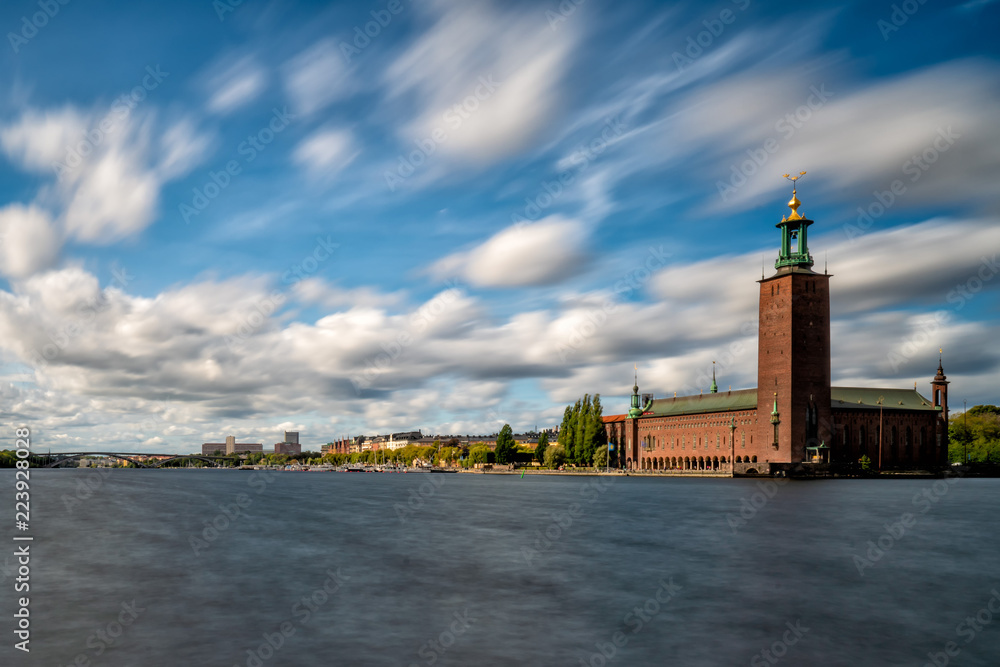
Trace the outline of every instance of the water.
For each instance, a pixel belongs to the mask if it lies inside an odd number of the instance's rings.
[[[9,619],[0,652],[1,665],[290,665],[603,665],[602,647],[613,665],[922,665],[953,641],[951,665],[1000,665],[1000,616],[975,630],[958,625],[984,608],[1000,585],[999,479],[871,481],[855,480],[792,482],[764,490],[751,480],[318,473],[256,473],[218,470],[80,470],[32,471],[31,654],[14,650]],[[4,526],[13,523],[13,470],[1,473]],[[888,549],[860,573],[855,558],[881,537]],[[15,610],[12,573],[5,567],[1,611],[8,620]],[[906,512],[917,517],[898,539],[887,536],[884,524],[898,522]],[[232,521],[218,507],[239,499],[245,506]],[[742,500],[761,507],[740,524]],[[213,518],[222,531],[202,533]]]

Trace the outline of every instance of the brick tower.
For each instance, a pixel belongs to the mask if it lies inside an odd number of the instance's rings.
[[[807,247],[807,228],[814,223],[797,212],[800,204],[793,186],[793,196],[788,204],[792,213],[776,225],[781,231],[781,245],[774,276],[760,279],[757,430],[753,448],[759,462],[796,463],[815,453],[829,461],[828,448],[831,444],[831,372],[829,275],[812,272],[813,261]],[[807,447],[820,447],[808,453]]]

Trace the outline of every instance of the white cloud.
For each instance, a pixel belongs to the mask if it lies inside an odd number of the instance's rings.
[[[138,108],[121,117],[113,110],[126,107],[113,107],[106,115],[86,114],[71,108],[58,112],[25,111],[20,119],[0,130],[4,149],[27,169],[42,171],[53,169],[54,184],[43,186],[38,198],[57,210],[60,232],[84,242],[100,244],[112,243],[140,232],[153,221],[162,185],[187,173],[205,157],[211,142],[204,134],[199,133],[190,119],[178,120],[163,130],[155,112]],[[110,128],[103,125],[111,120]]]
[[[34,205],[27,207],[15,204],[0,210],[0,273],[11,278],[22,278],[42,269],[50,267],[58,255],[61,245],[60,235],[48,213]]]
[[[215,72],[208,77],[205,87],[212,93],[207,104],[208,109],[214,113],[226,115],[252,102],[263,92],[267,82],[267,73],[251,56],[245,56],[236,60],[215,67]]]
[[[764,200],[785,187],[777,174],[805,169],[820,178],[811,187],[837,192],[842,200],[845,190],[871,201],[872,190],[886,190],[894,179],[902,180],[908,190],[900,200],[905,206],[924,203],[968,205],[988,198],[989,186],[1000,178],[1000,129],[993,120],[1000,114],[1000,91],[994,84],[999,74],[996,65],[975,61],[958,61],[875,81],[855,90],[827,70],[756,74],[737,73],[677,100],[671,123],[663,126],[663,145],[670,145],[673,160],[696,154],[701,165],[711,168],[716,180],[731,186],[742,179],[732,173],[751,158],[748,149],[767,160],[761,168],[748,162],[751,176],[722,198],[713,200],[716,209],[742,208]],[[777,141],[774,154],[761,153],[768,138]],[[928,154],[925,169],[907,161]]]
[[[459,276],[473,285],[487,287],[508,287],[552,284],[584,269],[585,256],[584,247],[589,232],[582,223],[557,216],[550,216],[532,224],[515,225],[502,230],[480,245],[470,250],[453,254],[440,260],[431,268],[431,272],[440,276]]]
[[[86,143],[85,134],[90,127],[90,119],[75,108],[67,106],[61,109],[45,111],[29,110],[24,113],[18,122],[0,129],[0,140],[6,153],[24,167],[33,171],[55,173],[56,164],[65,162],[70,151],[81,143]]]
[[[335,174],[348,165],[356,158],[360,151],[355,149],[353,137],[348,130],[326,128],[315,132],[300,143],[295,149],[293,155],[295,162],[306,169],[312,176],[317,177],[329,176]]]
[[[325,39],[315,44],[285,64],[285,86],[293,106],[292,113],[308,115],[321,110],[345,95],[350,88],[349,73],[333,39]]]
[[[562,79],[569,64],[569,56],[585,18],[577,15],[554,31],[538,16],[527,17],[494,5],[441,2],[428,8],[434,22],[387,70],[385,77],[392,98],[405,101],[407,108],[412,108],[411,99],[417,100],[416,119],[400,132],[408,140],[429,138],[442,129],[449,138],[439,146],[442,154],[467,162],[490,163],[521,150],[545,128],[561,102]]]

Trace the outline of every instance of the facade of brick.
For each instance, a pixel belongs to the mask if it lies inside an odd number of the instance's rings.
[[[714,380],[709,394],[655,400],[640,409],[636,386],[630,413],[604,417],[607,436],[613,446],[612,463],[624,469],[735,473],[765,473],[807,462],[855,462],[864,455],[878,468],[934,468],[947,464],[947,380],[940,365],[931,385],[932,400],[908,389],[831,387],[830,300],[830,275],[814,272],[806,243],[807,228],[814,222],[797,214],[798,202],[793,191],[792,214],[777,225],[782,231],[782,243],[774,276],[759,279],[758,388],[717,393]]]

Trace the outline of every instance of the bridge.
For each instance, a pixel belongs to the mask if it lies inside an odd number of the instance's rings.
[[[180,459],[198,459],[214,465],[221,460],[232,460],[227,456],[211,456],[196,454],[162,454],[152,453],[102,452],[90,451],[86,452],[66,453],[62,452],[45,454],[32,453],[31,459],[53,459],[41,467],[53,468],[67,462],[89,456],[102,456],[128,462],[140,468],[157,468],[168,462]],[[150,461],[142,461],[138,459],[147,457],[163,457]]]

